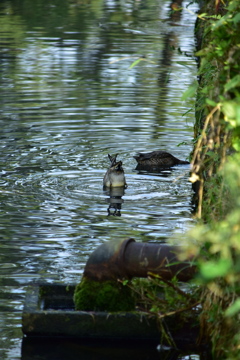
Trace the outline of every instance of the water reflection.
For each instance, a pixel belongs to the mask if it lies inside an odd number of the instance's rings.
[[[136,170],[140,173],[155,173],[160,175],[164,177],[169,176],[174,168],[172,167],[174,166],[166,166],[154,165],[144,164],[138,163],[135,169]],[[185,168],[189,170],[190,172],[190,165],[173,165],[176,167]]]
[[[121,216],[121,212],[122,204],[124,203],[124,199],[123,201],[122,197],[125,193],[125,188],[123,187],[117,187],[113,188],[110,188],[104,191],[104,193],[108,196],[110,197],[106,198],[106,201],[109,205],[107,209],[108,216],[112,215],[115,216]]]
[[[153,175],[157,174],[162,177],[167,177],[171,176],[171,175],[174,170],[173,168],[169,168],[157,167],[153,168],[153,167],[142,166],[138,164],[135,169],[136,171],[137,169],[138,174],[150,174],[148,175],[155,174]]]

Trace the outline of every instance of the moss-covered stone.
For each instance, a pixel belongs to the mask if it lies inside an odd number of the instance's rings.
[[[110,312],[125,311],[133,311],[135,308],[135,299],[130,288],[127,286],[125,286],[121,283],[114,281],[107,281],[101,282],[90,280],[84,277],[81,282],[77,285],[75,290],[74,297],[75,309],[85,311],[106,311]]]

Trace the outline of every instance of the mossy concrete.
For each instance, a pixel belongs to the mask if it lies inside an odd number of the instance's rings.
[[[22,329],[24,334],[30,339],[34,339],[38,338],[45,339],[49,337],[52,339],[60,339],[73,338],[90,340],[94,339],[103,341],[124,340],[124,345],[128,342],[139,341],[152,344],[155,348],[159,342],[164,339],[164,333],[162,333],[156,316],[144,313],[140,311],[120,311],[116,312],[98,311],[74,311],[73,297],[76,286],[74,285],[55,284],[51,285],[31,286],[27,291],[27,295],[22,318]],[[171,334],[174,341],[178,349],[188,350],[193,349],[197,352],[198,346],[195,344],[199,334],[199,326],[195,324],[192,320],[182,321],[177,314],[164,319],[165,326]]]

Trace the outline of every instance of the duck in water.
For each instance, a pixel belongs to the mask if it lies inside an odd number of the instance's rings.
[[[189,164],[189,162],[187,161],[181,160],[175,157],[169,153],[164,151],[151,151],[153,152],[145,153],[139,153],[135,156],[134,157],[138,163],[137,168],[144,168],[144,167],[149,168],[153,168],[160,167],[158,168],[165,167],[171,167],[175,165],[182,164]]]
[[[104,177],[103,182],[103,186],[104,188],[121,187],[127,188],[127,185],[125,177],[123,168],[122,167],[122,161],[117,161],[116,159],[118,154],[117,153],[114,157],[108,154],[108,157],[111,163],[111,164]]]

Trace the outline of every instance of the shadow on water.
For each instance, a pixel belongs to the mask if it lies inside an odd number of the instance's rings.
[[[121,216],[121,212],[122,204],[124,203],[124,199],[123,201],[122,197],[125,193],[125,188],[123,187],[118,187],[114,188],[111,188],[104,191],[104,195],[105,193],[108,197],[105,199],[106,201],[109,205],[107,209],[108,215],[119,216]]]
[[[116,360],[120,359],[133,360],[175,360],[179,359],[179,352],[172,350],[158,352],[157,348],[157,344],[152,344],[144,345],[136,341],[137,342],[132,341],[131,343],[111,341],[107,343],[103,341],[98,341],[94,340],[88,341],[68,339],[46,339],[48,338],[37,339],[31,338],[33,339],[24,339],[22,346],[22,360],[37,360],[41,358],[41,356],[46,360],[76,360],[81,358],[83,360]],[[186,355],[185,360],[191,359]]]

